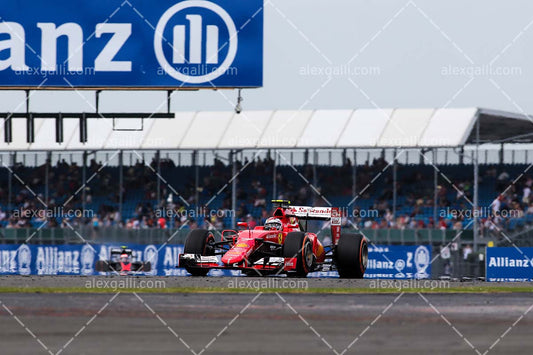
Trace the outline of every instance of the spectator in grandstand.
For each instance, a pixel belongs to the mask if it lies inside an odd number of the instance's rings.
[[[474,252],[473,251],[472,246],[468,244],[463,249],[463,258],[464,260],[468,260],[470,255]]]
[[[503,198],[504,199],[502,195],[499,195],[491,204],[491,205],[492,214],[495,216],[499,215],[499,214],[501,207]]]
[[[497,180],[496,190],[499,192],[504,192],[510,185],[510,175],[505,171],[503,171],[498,175]]]
[[[159,219],[158,217],[157,224],[158,228],[162,229],[166,229],[166,219],[162,217],[160,217]]]
[[[440,216],[438,224],[438,229],[442,230],[446,230],[447,228],[447,224],[444,218]]]
[[[525,185],[524,185],[522,197],[522,202],[526,204],[528,204],[530,201],[531,189],[531,182],[530,184],[531,179],[529,178]]]
[[[257,226],[257,222],[254,219],[251,214],[248,214],[246,220],[250,229],[252,229],[256,227]]]
[[[119,192],[116,167],[103,167],[101,162],[91,160],[88,167],[88,176],[95,174],[84,191],[77,191],[81,184],[81,167],[74,163],[67,163],[63,158],[54,166],[48,161],[36,168],[26,168],[19,161],[12,168],[29,187],[38,194],[38,198],[23,185],[14,181],[10,202],[5,180],[0,189],[0,225],[10,228],[38,227],[46,221],[46,228],[62,222],[62,217],[48,218],[40,212],[28,218],[21,216],[21,212],[43,208],[45,175],[48,170],[48,207],[59,206],[68,201],[68,208],[89,208],[99,213],[92,218],[75,217],[68,220],[71,225],[91,225],[99,227],[124,225],[128,228],[161,228],[163,221],[155,213],[156,209],[165,207],[176,212],[176,216],[164,218],[166,228],[192,227],[209,222],[220,229],[228,227],[231,220],[231,189],[226,189],[217,203],[218,217],[200,216],[182,218],[177,213],[184,207],[180,205],[169,205],[169,201],[155,201],[158,195],[164,198],[168,195],[168,186],[163,183],[159,184],[161,191],[157,193],[157,177],[151,168],[141,161],[124,168],[124,189]],[[416,167],[398,166],[397,197],[396,215],[392,216],[392,183],[390,170],[382,170],[389,164],[382,158],[378,158],[357,167],[357,189],[360,193],[358,203],[364,201],[364,208],[378,210],[378,216],[357,217],[351,220],[361,228],[419,228],[462,229],[470,220],[441,214],[437,220],[433,221],[433,187],[426,174]],[[530,176],[525,176],[512,185],[508,168],[488,166],[480,170],[480,176],[485,179],[483,191],[496,191],[501,194],[490,205],[491,215],[483,219],[481,225],[483,231],[494,231],[494,223],[499,228],[511,225],[509,221],[526,217],[533,214],[532,188],[533,180]],[[268,209],[272,183],[273,161],[271,157],[255,159],[239,176],[239,182],[237,219],[248,221],[251,217],[254,223],[263,223],[269,213]],[[232,178],[232,166],[216,158],[208,175],[200,178],[199,190],[195,191],[194,174],[185,175],[179,185],[173,186],[187,202],[194,206],[196,193],[203,202],[215,195]],[[351,182],[352,162],[347,159],[342,166],[330,167],[326,170],[306,165],[296,168],[309,181],[313,181],[314,170],[318,173],[317,188],[329,199],[351,196]],[[290,200],[295,204],[325,204],[298,175],[278,167],[276,177],[277,195]],[[444,183],[437,187],[438,209],[467,210],[470,206],[465,197],[472,201],[472,179],[464,176],[455,177],[453,173],[447,173],[458,188],[459,192]],[[174,162],[170,159],[162,159],[159,163],[165,177],[176,176]],[[124,217],[118,214],[118,204],[122,193],[122,202],[134,205],[123,209]],[[157,168],[157,159],[150,163],[152,168]],[[505,211],[510,217],[499,216]],[[379,173],[383,176],[372,182]],[[82,201],[83,192],[86,198]]]

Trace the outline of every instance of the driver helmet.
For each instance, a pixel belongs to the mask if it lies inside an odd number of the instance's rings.
[[[267,219],[264,226],[264,230],[277,230],[281,231],[282,229],[282,223],[279,219],[274,217],[271,217]]]
[[[120,255],[120,261],[123,262],[128,262],[129,257],[128,254],[124,253]]]

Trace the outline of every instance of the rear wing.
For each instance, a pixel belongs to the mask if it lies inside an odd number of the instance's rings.
[[[127,254],[131,255],[133,254],[133,250],[129,248],[123,248],[121,249],[117,248],[113,248],[115,249],[111,249],[110,253],[111,255],[122,254]]]
[[[294,216],[300,219],[319,220],[330,220],[333,208],[329,207],[320,207],[298,206],[291,206],[284,211],[287,216]]]
[[[339,207],[321,207],[299,206],[291,206],[285,210],[286,216],[294,216],[299,219],[306,220],[320,220],[331,221],[331,226],[332,242],[335,246],[340,238],[341,228],[341,215]]]

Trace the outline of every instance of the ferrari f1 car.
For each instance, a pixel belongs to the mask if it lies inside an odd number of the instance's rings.
[[[95,269],[98,272],[115,272],[121,275],[127,275],[134,272],[149,272],[151,269],[151,262],[132,261],[133,254],[133,250],[124,246],[120,248],[111,249],[111,255],[110,260],[100,260],[96,262]]]
[[[336,270],[341,278],[363,278],[366,269],[368,257],[368,245],[366,239],[361,234],[341,232],[341,216],[338,208],[291,206],[289,201],[277,200],[273,202],[275,209],[273,216],[268,219],[264,225],[249,229],[247,224],[243,222],[237,223],[241,230],[225,230],[217,238],[212,231],[203,229],[192,230],[187,237],[184,246],[184,253],[179,255],[179,267],[184,267],[192,276],[205,276],[212,269],[236,269],[249,276],[257,276],[285,274],[290,277],[306,277],[308,273],[316,271],[329,271]],[[322,220],[331,222],[331,245],[322,245],[316,234],[307,231],[307,220]]]

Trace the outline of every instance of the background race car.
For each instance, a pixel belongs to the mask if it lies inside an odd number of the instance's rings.
[[[95,270],[99,272],[111,272],[118,273],[121,275],[127,275],[132,273],[149,272],[151,269],[151,262],[132,261],[133,255],[133,250],[127,247],[123,247],[119,249],[112,249],[110,253],[112,258],[109,260],[101,260],[97,261],[95,266]]]

